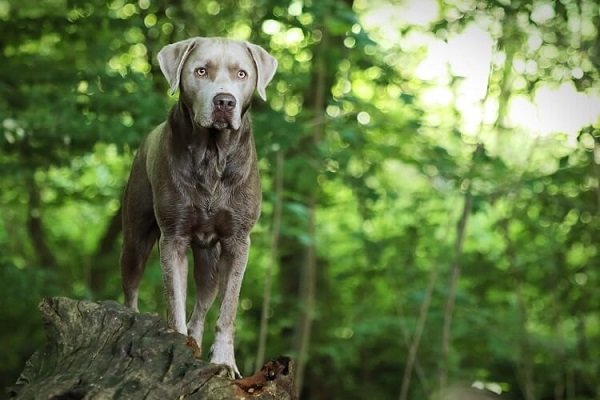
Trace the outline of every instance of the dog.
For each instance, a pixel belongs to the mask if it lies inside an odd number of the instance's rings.
[[[138,311],[138,289],[148,256],[157,239],[167,301],[167,322],[176,332],[191,335],[201,347],[205,317],[219,291],[221,302],[214,341],[211,351],[211,363],[227,365],[233,377],[241,377],[234,358],[234,327],[241,285],[247,263],[250,244],[249,234],[260,214],[261,191],[256,151],[249,116],[252,96],[255,90],[266,101],[266,89],[277,69],[277,60],[260,46],[248,42],[217,38],[195,37],[164,46],[157,55],[160,68],[170,86],[170,94],[180,91],[179,100],[171,109],[167,119],[152,131],[141,144],[134,158],[123,198],[123,244],[120,262],[125,305]],[[194,309],[186,325],[187,259],[186,252],[190,246],[192,251],[197,294]]]

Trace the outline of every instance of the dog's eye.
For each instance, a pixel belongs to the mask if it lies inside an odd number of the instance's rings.
[[[237,74],[238,78],[241,79],[245,79],[247,76],[247,72],[243,70],[239,70]]]
[[[207,71],[206,68],[202,67],[198,67],[200,68],[196,68],[194,72],[198,77],[202,77],[206,75]]]

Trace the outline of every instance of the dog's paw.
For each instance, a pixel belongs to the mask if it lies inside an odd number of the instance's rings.
[[[232,379],[237,379],[241,378],[241,374],[240,374],[235,361],[233,345],[220,342],[217,342],[212,345],[211,352],[212,353],[210,362],[214,364],[221,364],[226,366],[229,371],[229,374]]]

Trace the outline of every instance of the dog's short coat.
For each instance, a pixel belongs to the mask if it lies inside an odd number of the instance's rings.
[[[168,81],[172,93],[180,89],[179,101],[173,106],[166,121],[153,130],[141,145],[134,159],[123,200],[123,246],[121,260],[122,280],[126,305],[138,310],[138,288],[148,256],[157,238],[166,293],[168,323],[179,333],[192,335],[201,346],[206,314],[219,291],[222,299],[210,362],[228,365],[233,375],[239,375],[234,356],[234,326],[240,289],[247,262],[250,243],[249,234],[260,213],[261,193],[256,153],[249,115],[251,98],[255,88],[264,101],[266,87],[273,77],[278,62],[261,47],[247,42],[215,38],[198,37],[167,45],[158,54],[160,68]],[[192,315],[186,327],[187,249],[191,245],[197,296]]]

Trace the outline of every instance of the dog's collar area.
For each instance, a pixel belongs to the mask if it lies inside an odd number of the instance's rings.
[[[209,135],[209,136],[213,137],[219,135],[223,135],[221,134],[234,132],[236,131],[230,128],[221,129],[210,127],[212,128],[203,128],[199,127],[199,129],[202,129],[207,131]]]

